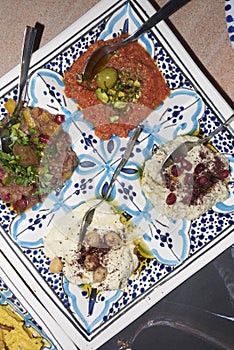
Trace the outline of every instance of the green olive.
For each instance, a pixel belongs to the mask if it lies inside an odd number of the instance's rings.
[[[97,86],[102,89],[107,89],[112,88],[115,84],[118,78],[118,74],[117,70],[111,67],[107,67],[105,68],[97,74],[96,79]]]

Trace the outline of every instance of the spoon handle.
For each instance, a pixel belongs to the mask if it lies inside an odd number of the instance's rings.
[[[220,132],[223,128],[227,126],[232,122],[234,121],[234,114],[230,117],[223,123],[217,128],[210,133],[210,134],[205,137],[206,138],[201,139],[201,143],[205,143],[211,139],[211,138]]]
[[[133,149],[139,136],[143,129],[144,128],[142,124],[139,124],[133,132],[130,139],[126,149],[120,161],[113,174],[109,184],[107,190],[102,199],[102,200],[88,210],[85,214],[82,220],[79,236],[79,243],[78,247],[80,248],[86,235],[87,229],[91,223],[93,219],[94,213],[97,207],[106,200],[107,200],[112,190],[114,184],[118,176],[130,157]]]
[[[141,124],[140,123],[134,131],[130,139],[125,152],[124,153],[119,164],[115,170],[112,177],[110,182],[106,193],[105,196],[106,200],[109,196],[109,195],[111,192],[113,185],[124,166],[127,162],[131,155],[131,153],[139,136],[143,129],[143,125]]]
[[[37,31],[35,27],[26,26],[24,34],[23,45],[21,57],[21,63],[20,78],[18,87],[19,89],[18,97],[18,101],[15,109],[14,114],[17,114],[18,111],[21,107],[22,97],[24,92],[28,77],[28,72],[30,64],[31,57],[33,49],[34,42],[36,34]]]
[[[123,44],[135,41],[146,32],[162,20],[169,17],[172,14],[191,0],[170,0],[151,17],[138,29],[131,35],[122,41],[121,40],[121,44]]]

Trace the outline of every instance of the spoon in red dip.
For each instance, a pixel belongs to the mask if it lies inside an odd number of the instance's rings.
[[[138,29],[134,33],[128,37],[118,42],[109,45],[105,45],[95,50],[88,60],[84,68],[83,75],[83,80],[88,81],[86,82],[91,82],[93,78],[105,65],[109,60],[115,51],[128,44],[135,41],[155,25],[161,21],[167,18],[191,0],[170,0],[151,17]]]

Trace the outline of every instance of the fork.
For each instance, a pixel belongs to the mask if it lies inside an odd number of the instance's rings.
[[[135,41],[146,32],[162,20],[168,18],[172,14],[191,0],[170,0],[151,17],[138,29],[134,33],[128,37],[116,43],[103,46],[94,51],[87,61],[83,71],[83,80],[88,81],[86,82],[91,82],[93,78],[105,65],[109,60],[115,51],[128,44]]]
[[[181,154],[187,154],[187,152],[193,148],[198,145],[207,143],[210,139],[218,133],[225,127],[229,125],[230,123],[234,121],[234,114],[231,116],[223,123],[217,128],[204,138],[202,138],[196,141],[187,141],[181,144],[171,153],[166,157],[161,166],[161,173],[169,166],[173,163],[176,156],[176,155]]]
[[[99,202],[88,209],[83,217],[81,224],[79,239],[79,246],[81,247],[87,231],[87,229],[91,223],[92,222],[95,211],[99,205],[100,206],[105,200],[107,200],[110,195],[113,188],[115,182],[119,174],[128,160],[134,147],[139,136],[143,129],[143,125],[139,124],[136,128],[131,137],[124,153],[122,157],[120,162],[116,168],[113,174],[107,189],[106,192],[103,197]]]

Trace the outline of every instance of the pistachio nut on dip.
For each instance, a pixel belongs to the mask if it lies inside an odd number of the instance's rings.
[[[215,152],[210,148],[201,144],[194,147],[185,154],[176,154],[173,163],[162,171],[161,167],[164,160],[172,152],[182,143],[186,141],[196,141],[199,139],[194,136],[178,136],[177,138],[158,148],[151,158],[145,162],[142,180],[142,188],[146,196],[155,207],[157,211],[166,215],[171,218],[193,220],[211,208],[218,202],[228,199],[228,179],[230,174],[228,161],[222,153]]]
[[[138,258],[135,245],[134,240],[138,235],[137,230],[131,225],[127,225],[121,222],[119,214],[115,213],[108,203],[103,203],[95,212],[92,223],[88,228],[83,244],[79,248],[79,235],[82,219],[84,214],[89,207],[87,204],[84,204],[59,219],[56,224],[44,239],[45,254],[51,259],[50,270],[55,273],[62,271],[67,279],[72,283],[77,285],[84,284],[89,284],[93,287],[99,290],[111,290],[124,289],[127,285],[128,279],[138,267]]]

